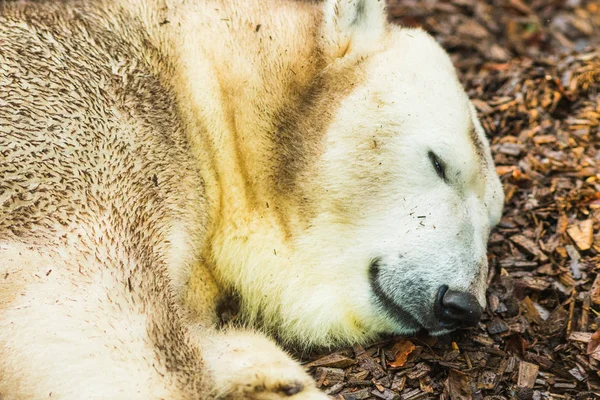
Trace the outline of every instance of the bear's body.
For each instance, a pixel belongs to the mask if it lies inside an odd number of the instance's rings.
[[[391,289],[397,276],[411,276],[388,266],[396,244],[410,242],[389,227],[402,225],[421,252],[434,234],[442,242],[440,254],[426,260],[409,256],[427,302],[432,303],[438,284],[471,293],[482,302],[485,285],[485,246],[490,224],[498,220],[502,195],[483,133],[443,51],[424,32],[388,26],[379,0],[329,1],[323,5],[278,1],[152,2],[119,0],[106,2],[2,3],[0,14],[0,399],[203,399],[207,398],[322,399],[302,369],[266,338],[250,331],[216,331],[216,307],[224,293],[236,292],[241,298],[241,316],[247,323],[275,333],[283,342],[303,346],[326,346],[368,340],[383,332],[409,333],[422,327],[441,334],[429,312],[421,318],[409,299],[395,316],[386,299],[411,295],[406,281]],[[423,221],[405,222],[418,210],[436,222],[436,207],[411,193],[425,194],[418,184],[403,175],[414,167],[418,177],[426,176],[428,188],[439,184],[425,152],[425,167],[410,158],[401,163],[398,154],[414,154],[418,143],[446,142],[459,149],[447,156],[465,163],[452,192],[438,187],[436,201],[444,200],[439,225],[422,234]],[[436,65],[406,66],[402,82],[413,82],[422,73],[434,73],[425,83],[406,88],[396,82],[396,60],[387,53],[396,46],[394,53],[417,54]],[[422,135],[421,120],[448,130],[439,137]],[[442,262],[424,275],[421,267],[442,259],[462,264],[458,272]],[[440,233],[444,220],[457,230]],[[405,116],[396,115],[395,107],[404,102]],[[422,99],[414,98],[419,91],[431,92]]]

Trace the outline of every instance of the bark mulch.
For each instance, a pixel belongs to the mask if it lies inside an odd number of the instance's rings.
[[[421,26],[433,34],[451,54],[489,135],[496,164],[506,192],[505,215],[490,237],[490,273],[487,308],[480,326],[441,338],[420,337],[391,339],[365,348],[358,346],[327,355],[314,356],[308,365],[319,386],[335,399],[394,399],[411,400],[431,398],[456,399],[600,399],[600,16],[600,1],[570,0],[446,0],[390,0],[389,10],[395,22],[409,26]]]

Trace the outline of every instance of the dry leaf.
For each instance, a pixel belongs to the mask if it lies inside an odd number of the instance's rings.
[[[406,362],[409,355],[415,349],[415,345],[411,341],[405,340],[401,340],[394,345],[391,350],[392,354],[394,354],[394,359],[392,362],[388,362],[389,367],[402,367]]]
[[[514,166],[497,166],[496,169],[497,174],[499,175],[503,175],[508,173],[512,173],[518,167]]]
[[[529,180],[529,178],[527,174],[522,172],[517,168],[512,171],[512,177],[515,182],[521,182]]]

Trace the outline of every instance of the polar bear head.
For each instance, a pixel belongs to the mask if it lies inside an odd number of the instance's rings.
[[[423,328],[434,334],[441,334],[458,327],[477,323],[484,307],[487,272],[486,246],[491,227],[499,221],[504,197],[502,187],[496,174],[488,143],[475,111],[459,82],[449,56],[429,35],[419,29],[404,29],[386,24],[384,1],[348,0],[326,2],[323,27],[323,49],[331,58],[330,68],[351,69],[357,82],[347,97],[341,100],[326,134],[326,145],[314,177],[314,182],[324,182],[318,196],[321,209],[313,226],[324,230],[320,241],[351,255],[350,259],[333,251],[331,264],[343,263],[339,273],[360,276],[356,281],[368,282],[368,309],[389,321],[389,331],[408,333]],[[348,289],[349,297],[361,293]]]
[[[255,240],[242,272],[235,265],[232,270],[246,304],[244,312],[274,330],[281,340],[306,345],[332,345],[367,340],[381,333],[411,334],[423,329],[436,336],[478,322],[484,306],[488,265],[486,251],[490,229],[500,220],[504,192],[496,174],[487,139],[447,53],[423,30],[402,28],[387,23],[384,0],[327,0],[323,5],[317,40],[322,67],[314,81],[319,84],[308,93],[310,104],[296,113],[300,116],[292,127],[300,132],[274,158],[288,153],[273,174],[284,174],[271,183],[287,226],[286,239],[274,250],[275,236],[248,234],[249,241]]]

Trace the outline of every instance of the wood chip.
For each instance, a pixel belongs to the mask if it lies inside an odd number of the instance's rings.
[[[569,374],[570,374],[574,377],[579,381],[582,382],[586,380],[587,376],[582,373],[581,370],[576,367],[573,368],[569,370]]]
[[[548,260],[548,258],[540,249],[534,242],[522,235],[518,234],[519,235],[514,235],[510,237],[510,240],[525,250],[529,253],[537,257],[540,261],[544,262]]]
[[[477,388],[482,389],[490,390],[494,388],[497,382],[498,376],[496,373],[492,371],[487,370],[480,374],[479,378],[477,382]]]
[[[581,251],[589,250],[592,244],[593,240],[593,219],[589,219],[570,226],[567,229],[567,233],[575,243]]]
[[[385,372],[381,366],[381,365],[374,361],[374,359],[370,357],[367,357],[359,360],[359,364],[360,368],[370,372],[374,378],[378,379],[384,376]]]
[[[408,400],[418,398],[416,397],[422,393],[420,390],[421,389],[415,389],[410,391],[409,391],[401,395],[401,399],[404,400]]]
[[[518,387],[533,388],[536,379],[538,375],[539,367],[536,365],[525,361],[521,361],[519,365],[518,379],[517,383]]]
[[[346,400],[361,400],[369,398],[371,394],[370,392],[371,390],[367,388],[363,389],[362,389],[351,392],[342,393],[342,398]]]
[[[599,272],[596,276],[591,288],[590,293],[589,295],[592,302],[597,305],[600,305],[600,274]]]
[[[596,361],[600,361],[600,329],[594,333],[590,339],[588,343],[587,350],[587,355],[596,360]]]
[[[415,367],[411,369],[411,371],[406,376],[410,379],[417,379],[423,377],[428,374],[431,370],[431,368],[425,363],[418,363]]]
[[[583,343],[587,343],[591,340],[592,336],[592,332],[580,332],[574,331],[569,335],[568,340],[573,341],[581,342]]]
[[[334,395],[340,392],[344,387],[345,386],[343,382],[341,382],[339,383],[334,385],[330,388],[326,390],[325,389],[325,394],[330,395]]]
[[[307,364],[306,364],[305,368],[321,367],[344,368],[348,367],[356,363],[356,361],[348,357],[338,354],[333,354],[325,356]]]
[[[339,368],[322,367],[318,367],[315,372],[315,376],[318,376],[317,386],[320,387],[321,385],[326,386],[332,386],[342,381],[343,381],[345,374],[344,370]]]
[[[444,384],[449,395],[452,400],[472,400],[472,392],[471,388],[472,382],[472,377],[456,370],[452,369],[449,373],[448,377]]]
[[[343,381],[333,385],[340,400],[344,394],[368,388],[369,400],[393,395],[412,399],[534,399],[547,397],[561,399],[597,398],[600,391],[600,338],[592,339],[600,327],[600,150],[600,111],[598,87],[600,79],[600,7],[595,0],[545,1],[508,0],[504,1],[450,0],[442,1],[386,0],[391,19],[405,26],[420,26],[433,34],[449,52],[489,138],[495,166],[504,188],[505,206],[500,224],[492,230],[489,246],[488,304],[480,325],[451,334],[456,345],[444,339],[431,342],[423,335],[413,338],[395,338],[366,347],[356,346],[339,354],[354,360],[345,368]],[[405,358],[398,342],[411,342],[415,347]],[[324,385],[327,374],[312,368],[311,373]],[[421,369],[424,364],[431,368],[425,374]],[[318,365],[325,368],[341,368],[334,365]]]
[[[487,329],[488,333],[492,335],[497,334],[504,333],[509,331],[509,327],[508,326],[503,320],[499,318],[496,318],[491,321],[487,323]]]
[[[520,280],[521,283],[528,288],[533,290],[540,291],[546,290],[551,284],[548,278],[544,277],[527,276],[523,276]]]
[[[372,390],[371,393],[374,396],[381,399],[388,400],[396,400],[400,399],[400,396],[389,389],[383,389],[383,391],[376,390]]]
[[[420,378],[419,379],[419,387],[422,392],[427,393],[433,393],[434,389],[432,380],[429,376],[425,376]]]
[[[526,317],[529,321],[541,325],[544,321],[538,309],[528,295],[521,303]]]

